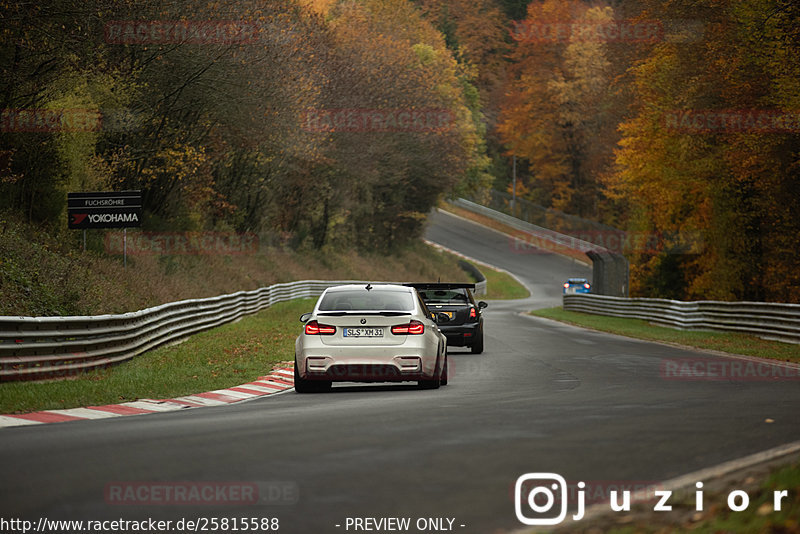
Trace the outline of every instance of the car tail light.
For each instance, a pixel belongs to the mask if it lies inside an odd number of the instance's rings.
[[[563,286],[565,288],[569,288],[569,283],[564,283]]]
[[[584,283],[583,286],[586,289],[590,289],[590,284],[586,283]]]
[[[393,326],[391,329],[392,334],[397,335],[420,335],[424,333],[424,325],[421,321],[413,320],[409,323],[400,325]]]
[[[315,320],[306,324],[305,329],[305,334],[310,335],[331,335],[335,334],[336,330],[335,326],[320,324]]]
[[[477,318],[477,313],[475,308],[473,307],[471,307],[469,313],[469,318],[473,319]]]

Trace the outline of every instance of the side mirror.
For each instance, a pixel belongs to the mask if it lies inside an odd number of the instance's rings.
[[[450,321],[450,318],[448,314],[441,312],[436,314],[436,319],[434,320],[438,323],[446,323]]]
[[[305,323],[311,318],[312,314],[312,313],[308,312],[310,313],[305,313],[300,316],[300,322]]]
[[[481,309],[487,308],[489,304],[484,301],[479,301],[478,303],[478,307]]]

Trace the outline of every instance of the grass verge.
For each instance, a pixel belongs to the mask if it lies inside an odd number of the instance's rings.
[[[477,266],[487,279],[487,294],[480,297],[480,300],[499,300],[520,299],[530,297],[529,291],[514,278],[507,273],[495,270],[484,265]]]
[[[142,398],[168,398],[239,385],[269,373],[277,362],[293,359],[294,340],[299,330],[298,316],[313,309],[313,300],[280,304],[237,322],[195,335],[179,345],[158,348],[112,368],[89,372],[70,379],[44,382],[0,383],[0,413],[15,413],[127,402]],[[130,267],[128,274],[103,272],[91,280],[104,287],[124,278],[127,287],[122,294],[93,299],[95,306],[64,309],[53,303],[86,297],[88,293],[77,287],[46,301],[51,304],[40,309],[35,298],[20,298],[7,310],[0,306],[0,316],[4,312],[52,314],[56,312],[96,314],[106,310],[123,311],[183,298],[208,296],[243,289],[250,289],[278,281],[309,278],[411,281],[427,281],[443,275],[456,281],[468,281],[469,277],[458,265],[458,258],[419,242],[395,255],[384,257],[350,253],[306,255],[302,253],[281,252],[228,262],[223,258],[210,258],[202,274],[182,264],[168,276],[155,269]],[[38,273],[39,284],[35,288],[26,285],[33,295],[53,295],[53,289],[66,278],[57,270],[41,269]],[[31,267],[39,260],[56,257],[47,247],[41,247],[26,261]],[[166,285],[175,284],[163,293],[149,293],[147,289],[161,285],[146,282],[159,277]],[[14,286],[0,283],[0,303],[7,292],[15,293]],[[218,282],[212,291],[202,285],[212,278]],[[8,264],[0,257],[0,276]],[[176,261],[193,261],[199,258],[171,258]],[[80,274],[68,278],[73,281],[81,279]]]
[[[293,360],[295,339],[300,331],[299,315],[313,309],[314,299],[303,299],[275,305],[254,315],[247,316],[236,322],[194,335],[181,344],[161,347],[114,367],[86,373],[73,379],[43,382],[21,382],[0,384],[0,413],[16,413],[128,402],[142,398],[161,399],[230,387],[245,383],[267,374],[280,362]]]
[[[653,325],[644,320],[621,318],[567,311],[560,307],[532,311],[531,315],[543,317],[571,324],[640,339],[664,342],[705,349],[721,351],[736,354],[794,362],[800,362],[800,345],[764,340],[757,337],[743,334],[705,331],[684,331]]]

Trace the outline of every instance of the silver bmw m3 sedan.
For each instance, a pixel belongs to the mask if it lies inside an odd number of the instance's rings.
[[[329,288],[323,292],[311,313],[304,314],[300,319],[304,324],[303,332],[297,337],[294,372],[295,390],[299,393],[329,390],[333,382],[392,382],[415,381],[423,388],[436,388],[447,383],[447,342],[436,323],[437,317],[430,312],[413,287],[378,283],[361,285],[346,285]]]

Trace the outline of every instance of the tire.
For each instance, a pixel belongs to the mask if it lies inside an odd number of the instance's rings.
[[[448,375],[449,370],[447,357],[445,354],[445,362],[443,370],[442,369],[440,384],[445,387],[448,383],[449,378]]]
[[[470,348],[473,354],[479,354],[483,353],[484,349],[484,339],[483,330],[481,329],[479,334],[473,342]]]
[[[437,357],[437,362],[435,371],[432,379],[421,380],[417,382],[420,389],[438,389],[441,385],[442,373],[439,366],[439,361]]]
[[[295,359],[294,370],[294,388],[297,393],[314,393],[327,391],[331,389],[332,383],[329,381],[314,381],[301,378],[298,373],[296,360]]]

